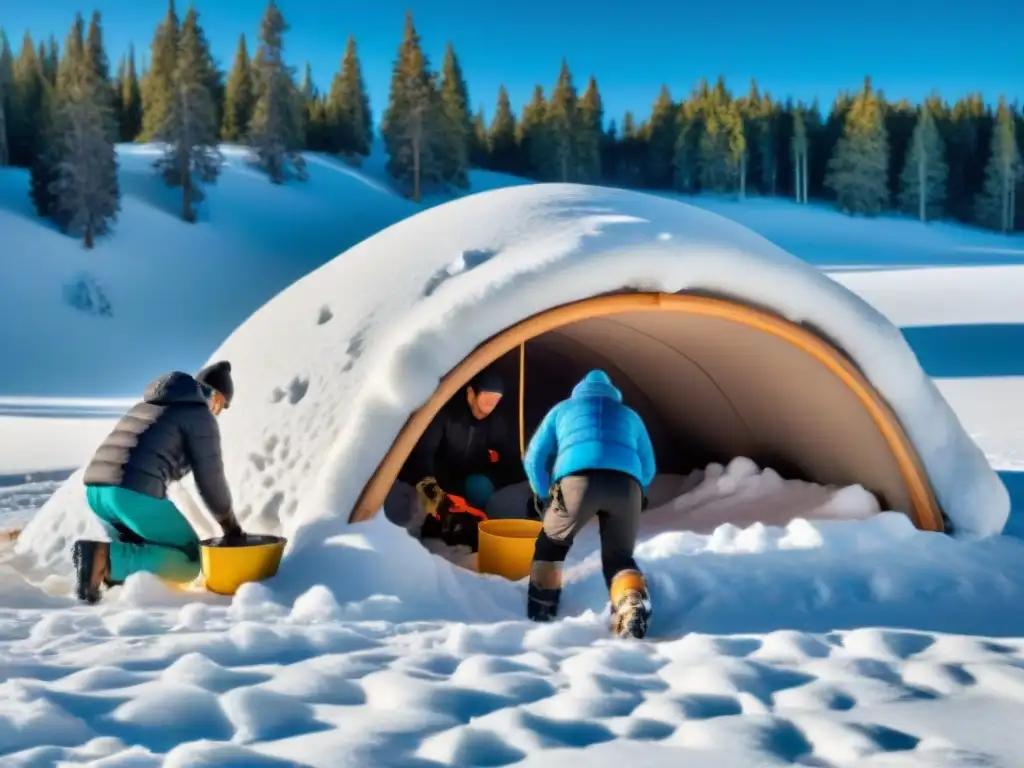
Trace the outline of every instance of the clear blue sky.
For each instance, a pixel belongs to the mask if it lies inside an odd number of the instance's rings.
[[[598,80],[608,117],[618,119],[628,108],[646,116],[662,82],[679,98],[700,78],[724,74],[733,90],[745,91],[751,75],[772,92],[807,99],[817,95],[827,107],[838,90],[858,86],[867,72],[890,98],[907,97],[917,101],[933,87],[949,98],[978,89],[993,103],[1000,92],[1024,101],[1024,0],[867,0],[838,4],[800,0],[710,2],[679,0],[520,0],[514,3],[479,0],[376,0],[351,4],[325,0],[278,0],[291,29],[286,38],[286,57],[299,68],[309,60],[317,86],[327,88],[350,33],[357,37],[376,122],[385,104],[391,65],[401,37],[405,9],[411,9],[431,62],[438,67],[447,40],[453,41],[469,82],[473,109],[482,104],[490,117],[499,84],[506,83],[517,114],[537,81],[550,89],[565,55],[581,90],[592,73]],[[144,54],[167,4],[161,0],[94,0],[92,5],[69,0],[2,0],[0,22],[16,47],[26,27],[37,37],[55,33],[62,42],[77,10],[87,15],[94,7],[102,12],[108,51],[114,63],[131,42]],[[198,0],[197,7],[215,54],[225,68],[230,65],[239,33],[246,33],[252,53],[265,0]],[[180,15],[188,3],[178,0]]]

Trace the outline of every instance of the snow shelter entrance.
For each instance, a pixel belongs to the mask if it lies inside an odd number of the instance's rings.
[[[742,455],[787,477],[828,485],[860,484],[877,497],[882,509],[903,510],[920,530],[944,531],[944,518],[917,453],[892,410],[844,353],[814,331],[764,310],[711,295],[633,292],[602,295],[536,314],[485,341],[444,377],[430,399],[408,419],[350,513],[350,523],[365,520],[377,514],[409,453],[443,405],[464,389],[477,372],[494,365],[506,378],[506,396],[500,406],[519,427],[523,447],[549,407],[567,396],[572,387],[590,368],[603,368],[622,391],[624,400],[646,420],[655,447],[659,473],[684,473]]]

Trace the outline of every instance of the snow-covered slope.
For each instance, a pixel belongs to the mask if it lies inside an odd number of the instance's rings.
[[[158,151],[151,145],[119,146],[122,209],[114,232],[89,252],[36,217],[29,201],[27,171],[7,169],[0,171],[0,338],[5,363],[0,368],[0,395],[133,396],[160,371],[195,368],[234,327],[281,289],[359,241],[418,209],[378,180],[331,158],[309,156],[309,181],[276,186],[245,164],[245,150],[224,146],[226,166],[217,184],[209,187],[196,224],[181,221],[176,191],[165,188],[150,166]],[[109,303],[112,317],[74,309],[69,293],[95,296],[97,287]]]
[[[236,377],[237,404],[222,418],[227,465],[243,524],[253,530],[278,530],[293,538],[291,557],[340,533],[357,496],[410,413],[427,399],[441,377],[482,341],[525,317],[567,302],[625,287],[673,292],[688,288],[708,289],[773,308],[793,320],[808,320],[848,351],[898,413],[928,470],[944,509],[960,532],[986,534],[1001,530],[1009,508],[1006,490],[917,361],[898,330],[866,303],[812,267],[734,222],[679,202],[633,192],[571,185],[531,185],[482,193],[426,210],[377,234],[283,291],[238,328],[211,357],[231,359]],[[67,543],[88,525],[77,475],[44,507],[19,540],[19,549],[47,567],[64,565]]]
[[[728,217],[759,233],[789,252],[822,268],[882,270],[900,268],[1011,264],[1024,264],[1024,234],[1020,233],[1010,236],[946,221],[924,224],[904,215],[888,214],[873,217],[851,216],[840,213],[833,205],[818,202],[798,206],[788,199],[751,197],[739,201],[734,198],[711,195],[690,196],[662,193],[667,197],[680,200]]]

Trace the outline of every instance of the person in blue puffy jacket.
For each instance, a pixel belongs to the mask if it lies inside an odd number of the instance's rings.
[[[535,496],[546,499],[542,531],[537,538],[528,591],[527,614],[534,621],[551,621],[556,615],[562,587],[562,565],[577,533],[595,516],[599,519],[603,570],[611,600],[613,633],[620,636],[644,637],[652,610],[645,580],[633,557],[640,515],[657,468],[649,434],[639,414],[622,403],[622,395],[604,371],[594,369],[577,384],[570,397],[551,408],[532,437],[522,463]]]

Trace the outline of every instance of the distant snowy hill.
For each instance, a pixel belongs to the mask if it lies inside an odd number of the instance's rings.
[[[275,186],[245,163],[243,148],[224,147],[226,166],[217,184],[209,187],[196,224],[183,223],[178,212],[179,194],[165,187],[150,167],[159,150],[149,145],[123,145],[119,148],[122,207],[115,231],[89,251],[36,216],[28,195],[28,173],[18,169],[0,170],[0,348],[5,356],[0,372],[0,395],[130,396],[162,369],[196,367],[234,327],[280,290],[359,241],[420,209],[383,183],[337,160],[310,154],[308,182]]]

